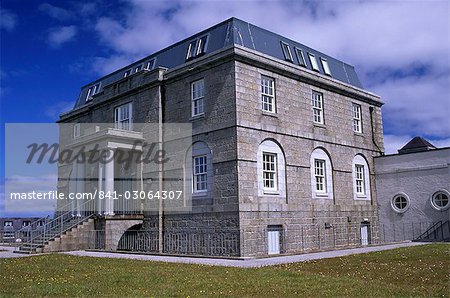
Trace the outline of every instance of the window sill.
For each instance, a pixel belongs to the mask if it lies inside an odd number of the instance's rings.
[[[329,194],[327,193],[315,193],[315,197],[318,198],[329,198]]]
[[[366,195],[356,195],[355,200],[370,201],[370,198]]]
[[[361,132],[359,132],[353,131],[355,136],[365,137],[363,136],[365,135]]]
[[[193,121],[203,119],[205,118],[205,114],[203,113],[204,114],[200,114],[195,116],[191,116],[190,121]]]
[[[198,198],[207,197],[208,193],[208,191],[203,191],[199,192],[193,192],[192,194],[192,198]]]
[[[263,190],[263,194],[266,195],[276,195],[276,196],[280,195],[280,192],[276,190]]]
[[[326,125],[325,124],[313,122],[314,127],[316,127],[326,129]]]
[[[270,112],[262,110],[262,115],[271,117],[278,118],[278,116],[276,112]]]

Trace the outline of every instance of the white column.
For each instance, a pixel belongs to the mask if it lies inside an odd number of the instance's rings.
[[[77,167],[77,175],[76,188],[76,192],[81,194],[84,193],[85,173],[85,164],[77,161],[76,163]],[[76,216],[80,217],[81,215],[80,205],[83,204],[83,200],[76,200]]]
[[[78,176],[77,172],[78,168],[78,163],[75,161],[72,165],[72,170],[69,177],[69,194],[73,194],[72,195],[76,194],[77,190],[77,180]],[[68,199],[67,203],[70,203],[70,207],[71,215],[75,217],[76,207],[76,202],[75,198],[73,199]]]
[[[114,215],[114,202],[113,198],[114,194],[114,160],[112,157],[114,152],[110,149],[110,154],[105,165],[104,164],[105,169],[104,174],[105,172],[105,193],[107,197],[105,199],[105,213],[108,215]]]
[[[104,184],[103,180],[104,176],[104,164],[100,162],[99,161],[98,174],[98,193],[101,191],[104,191]],[[99,198],[99,194],[97,194],[97,197],[95,198],[97,201],[97,211],[100,216],[102,214],[104,210],[103,205],[104,207],[104,200],[103,200]]]

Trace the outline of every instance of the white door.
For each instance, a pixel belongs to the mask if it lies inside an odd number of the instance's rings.
[[[279,254],[280,252],[280,231],[276,230],[269,230],[268,233],[268,254]]]
[[[366,225],[362,225],[361,228],[361,244],[364,245],[364,246],[369,244],[368,237],[368,226]]]

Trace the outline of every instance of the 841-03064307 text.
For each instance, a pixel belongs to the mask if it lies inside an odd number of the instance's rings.
[[[41,192],[37,191],[23,192],[14,192],[10,193],[10,200],[63,200],[67,199],[74,200],[97,199],[103,200],[104,199],[115,199],[138,200],[176,200],[181,199],[184,191],[169,191],[165,190],[157,191],[149,190],[151,191],[137,191],[139,190],[122,192],[112,191],[99,191],[95,190],[95,192],[84,192],[70,193],[66,194],[62,192],[55,191]]]

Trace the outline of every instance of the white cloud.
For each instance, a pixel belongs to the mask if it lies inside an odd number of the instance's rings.
[[[10,31],[14,29],[17,23],[17,16],[8,10],[1,8],[0,9],[0,29],[4,29],[8,31]]]
[[[400,149],[410,141],[413,137],[408,135],[393,135],[385,134],[384,136],[384,140],[385,154],[393,154],[398,153],[399,148]]]
[[[46,193],[57,190],[57,183],[58,179],[57,175],[51,174],[44,174],[46,175],[32,176],[21,176],[17,175],[5,178],[4,192],[5,197],[0,199],[4,201],[4,207],[5,213],[15,214],[20,213],[41,213],[50,214],[54,212],[56,204],[56,201],[48,198],[46,199],[36,199],[18,200],[12,199],[11,194],[18,193]]]
[[[373,87],[381,94],[386,103],[383,109],[383,119],[385,123],[385,127],[388,127],[389,132],[394,131],[398,134],[406,134],[414,132],[415,134],[424,135],[442,136],[446,137],[450,136],[450,119],[449,115],[450,107],[450,83],[449,74],[435,76],[429,75],[419,77],[415,76],[411,76],[397,79],[391,79]]]
[[[84,15],[91,14],[95,12],[97,8],[97,4],[92,2],[88,2],[90,3],[77,3],[77,7],[80,14],[80,15]]]
[[[386,134],[385,136],[384,134],[384,139],[385,153],[388,154],[393,154],[398,153],[399,148],[400,149],[408,143],[415,136],[411,135],[398,135]],[[442,139],[424,138],[432,144],[437,148],[450,147],[450,138],[444,139]]]
[[[66,26],[50,29],[48,36],[48,40],[49,44],[53,47],[58,47],[64,43],[71,41],[75,36],[77,32],[77,28],[76,27],[72,25],[73,26]]]
[[[60,115],[64,112],[70,111],[73,107],[74,103],[73,101],[61,101],[46,108],[45,111],[45,115],[49,117],[54,121],[54,120],[58,120]]]
[[[156,1],[128,0],[119,15],[125,15],[123,19],[114,19],[110,16],[97,19],[95,29],[100,38],[101,44],[113,50],[113,55],[96,59],[98,73],[105,74],[136,59],[149,54],[230,17],[234,16],[303,43],[356,66],[356,70],[367,89],[380,94],[386,103],[383,115],[388,134],[403,135],[417,134],[445,138],[450,137],[450,127],[448,117],[450,97],[450,34],[449,1],[422,2],[418,1],[328,1],[319,2],[291,1]],[[271,17],[261,17],[269,12]]]
[[[48,3],[44,3],[40,5],[38,9],[51,17],[60,21],[64,21],[69,20],[74,18],[74,14],[70,11],[60,7],[54,6]]]

